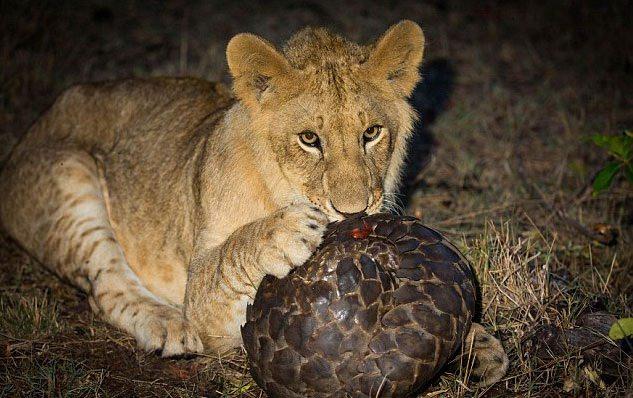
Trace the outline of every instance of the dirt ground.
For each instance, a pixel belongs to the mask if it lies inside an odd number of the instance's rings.
[[[31,122],[70,84],[83,81],[154,75],[190,75],[229,82],[223,49],[231,35],[244,31],[257,33],[279,44],[304,25],[325,25],[352,39],[366,42],[376,37],[392,23],[406,17],[421,23],[427,38],[425,81],[413,100],[424,116],[411,152],[412,169],[400,202],[401,209],[446,233],[470,259],[481,283],[481,322],[503,341],[512,363],[504,380],[487,389],[477,389],[467,380],[467,366],[454,362],[422,396],[608,397],[633,396],[633,365],[630,346],[604,338],[615,319],[633,316],[633,189],[622,177],[616,180],[612,188],[596,197],[591,191],[592,179],[610,157],[588,139],[595,133],[615,135],[633,127],[633,8],[629,2],[516,2],[312,1],[234,2],[200,1],[93,1],[0,1],[0,163]],[[200,396],[265,397],[249,376],[243,353],[239,350],[222,357],[166,360],[136,350],[133,340],[92,315],[84,295],[51,275],[5,238],[0,239],[0,396],[161,396]]]

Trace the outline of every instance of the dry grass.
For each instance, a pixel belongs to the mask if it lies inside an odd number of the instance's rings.
[[[235,2],[219,7],[214,1],[143,5],[132,2],[31,4],[3,2],[0,9],[0,160],[28,125],[65,86],[77,81],[138,75],[185,74],[227,80],[222,51],[228,38],[239,31],[254,31],[278,43],[304,24],[330,25],[354,39],[374,38],[390,23],[404,17],[421,22],[428,36],[430,58],[444,57],[455,67],[456,79],[448,108],[431,127],[434,139],[428,165],[418,177],[407,212],[446,232],[471,259],[481,285],[481,320],[502,339],[512,362],[505,380],[488,389],[473,389],[467,381],[468,358],[452,365],[427,391],[427,396],[632,396],[632,358],[604,339],[595,347],[551,347],[544,343],[578,330],[586,314],[604,311],[619,317],[632,316],[633,256],[633,190],[621,180],[607,193],[594,198],[587,189],[595,172],[608,159],[586,139],[593,133],[615,134],[633,126],[631,68],[633,61],[628,5],[621,3],[589,4],[560,2],[529,7],[516,4],[495,5],[403,2],[371,3],[355,0],[341,14],[339,2],[302,2],[278,1],[265,6]],[[191,360],[165,360],[136,351],[132,339],[92,317],[85,297],[46,272],[8,241],[1,241],[0,254],[0,396],[264,396],[249,377],[242,353]],[[554,209],[590,228],[603,223],[618,235],[616,245],[604,246],[581,234]],[[613,361],[604,360],[596,351],[611,354]]]

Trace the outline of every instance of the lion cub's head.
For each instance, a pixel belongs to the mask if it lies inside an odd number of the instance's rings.
[[[234,92],[250,111],[252,127],[257,139],[273,153],[283,175],[296,191],[295,196],[311,201],[334,220],[364,211],[371,213],[379,211],[386,197],[396,189],[408,139],[415,115],[407,100],[419,79],[418,68],[423,56],[424,36],[419,26],[410,20],[393,25],[375,44],[363,46],[350,42],[323,29],[306,28],[293,36],[280,52],[265,40],[250,34],[239,34],[230,41],[227,48],[228,64],[234,79]]]

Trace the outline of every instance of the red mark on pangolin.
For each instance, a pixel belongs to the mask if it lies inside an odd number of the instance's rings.
[[[366,239],[373,230],[371,226],[365,222],[363,222],[363,226],[360,228],[356,228],[351,231],[351,236],[355,239]]]

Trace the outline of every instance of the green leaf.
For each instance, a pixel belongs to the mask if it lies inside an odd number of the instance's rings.
[[[633,184],[633,162],[631,162],[624,167],[624,174],[626,178],[629,182]]]
[[[622,318],[615,322],[611,327],[609,332],[609,336],[612,340],[616,340],[625,338],[629,336],[633,336],[633,318]]]
[[[591,140],[592,140],[594,144],[598,145],[600,147],[604,147],[609,139],[609,137],[608,135],[600,134],[595,134],[591,136]]]
[[[600,134],[596,134],[591,137],[591,138],[595,145],[599,146],[600,147],[605,148],[607,147],[609,142],[610,142],[610,136]]]
[[[616,162],[611,162],[599,171],[594,180],[593,185],[593,190],[594,196],[601,192],[609,188],[613,181],[616,174],[620,168],[620,164]]]
[[[613,149],[613,153],[621,158],[626,161],[630,160],[633,155],[633,137],[623,134],[617,138],[619,138],[617,147]]]
[[[618,135],[607,135],[597,134],[592,136],[592,141],[598,146],[607,150],[612,155],[619,158],[621,160],[628,160],[633,154],[633,138],[629,133]]]

